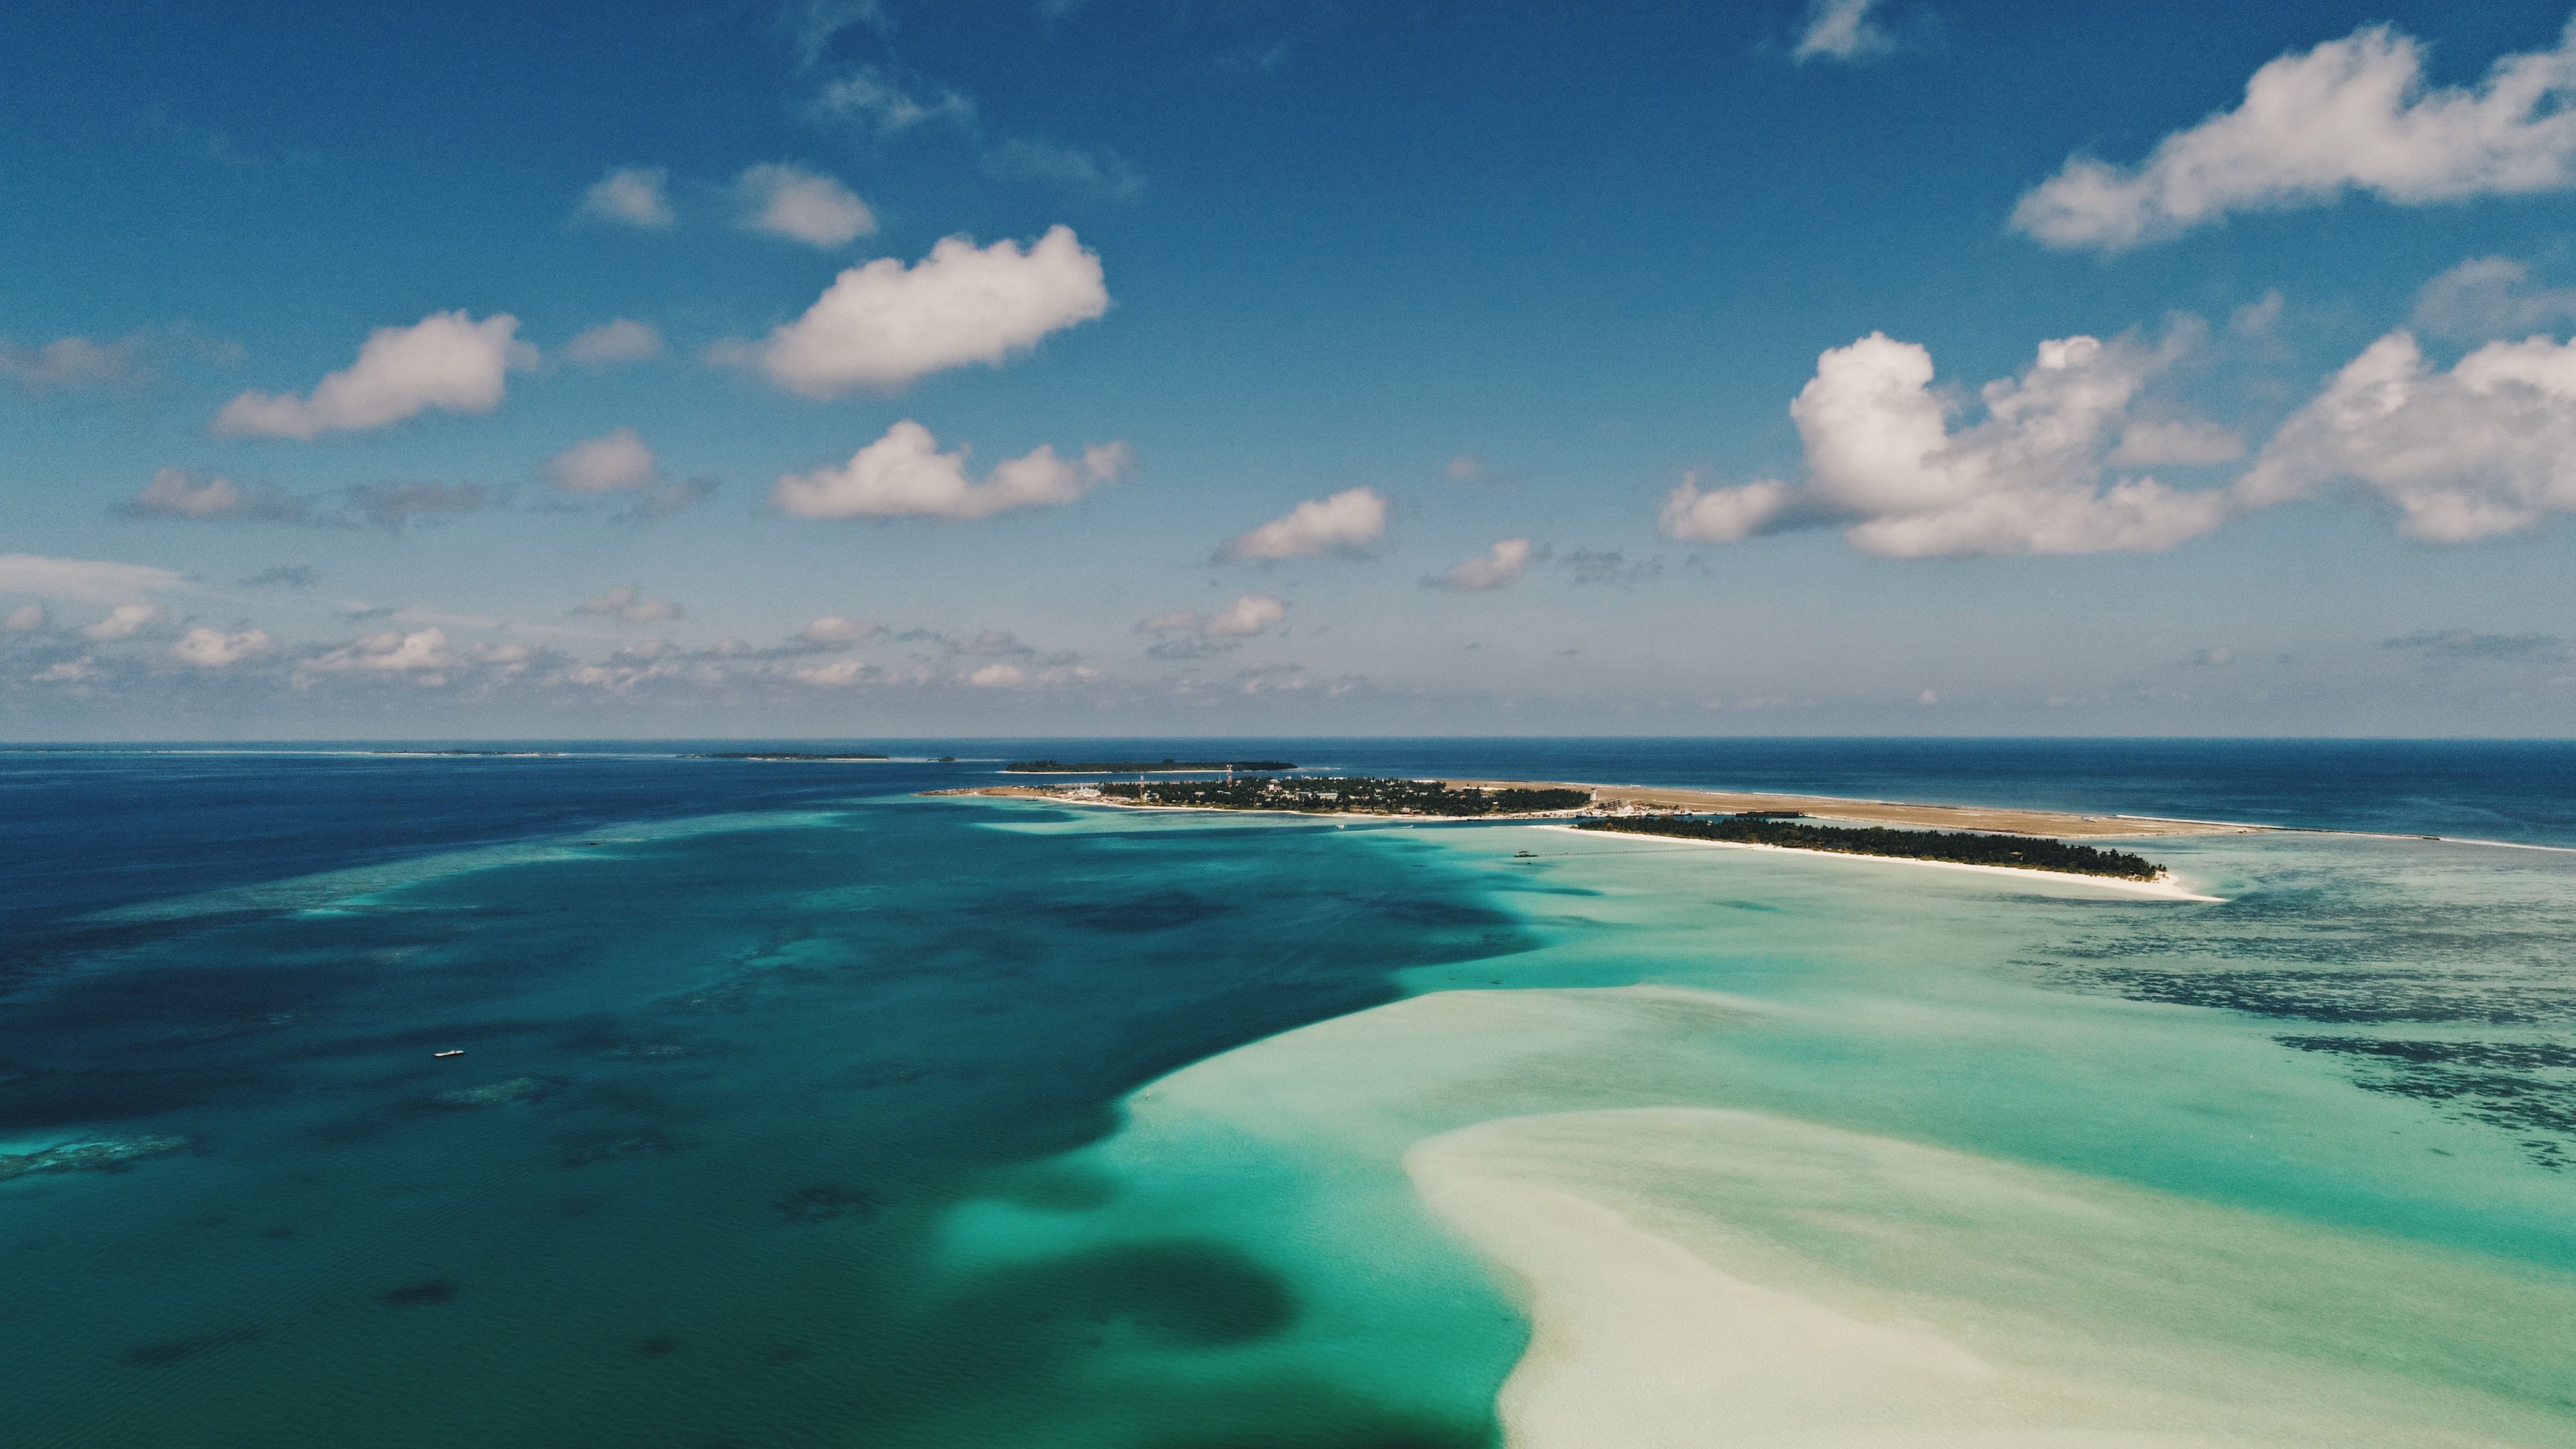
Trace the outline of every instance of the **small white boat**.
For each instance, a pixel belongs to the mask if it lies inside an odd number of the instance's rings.
[[[433,1052],[433,1058],[448,1058],[461,1056],[465,1054],[465,1049],[452,1049]]]

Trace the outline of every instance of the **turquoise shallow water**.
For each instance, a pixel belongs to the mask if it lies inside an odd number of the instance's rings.
[[[740,774],[646,812],[629,788],[526,807],[540,824],[451,837],[325,876],[242,867],[22,921],[0,970],[0,1152],[166,1135],[187,1145],[123,1165],[0,1181],[0,1421],[34,1445],[252,1444],[1382,1446],[1492,1443],[1495,1395],[1531,1341],[1514,1286],[1419,1203],[1397,1164],[1406,1137],[1542,1108],[1723,1107],[2030,1167],[2485,1263],[2576,1313],[2575,855],[2315,836],[2164,842],[2153,851],[2226,902],[2147,902],[1898,865],[1690,849],[1518,828],[1407,829],[908,799],[937,769],[880,775]],[[1397,1039],[1357,1111],[1158,1119],[1158,1078],[1254,1041],[1424,993],[1635,986],[1674,986],[1741,1006],[1745,1022],[1513,1069],[1498,1035]],[[2426,1329],[2409,1362],[2541,1415],[2576,1416],[2576,1384],[2543,1354]]]

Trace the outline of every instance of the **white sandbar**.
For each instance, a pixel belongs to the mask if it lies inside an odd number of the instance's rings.
[[[1745,842],[1715,841],[1637,832],[1583,830],[1567,825],[1542,825],[1537,827],[1591,836],[1724,849],[1763,851],[1840,860],[1931,867],[1956,871],[1982,872],[2033,881],[2086,886],[2173,901],[2223,903],[2225,898],[2193,892],[2169,872],[2150,882],[2079,873],[1844,852],[1813,850]]]

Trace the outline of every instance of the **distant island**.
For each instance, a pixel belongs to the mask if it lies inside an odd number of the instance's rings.
[[[718,760],[795,761],[887,760],[891,757],[883,754],[860,752],[714,752],[688,755],[684,758]]]
[[[1517,815],[1572,811],[1592,804],[1591,791],[1571,788],[1451,787],[1444,781],[1374,777],[1299,777],[1295,778],[1223,782],[1105,783],[1092,788],[1101,799],[1151,805],[1217,809],[1462,817]]]
[[[1007,763],[1002,768],[1007,773],[1082,773],[1126,774],[1230,771],[1247,772],[1273,772],[1296,769],[1292,762],[1269,760],[1217,761],[1183,761],[1167,758],[1158,762],[1119,761],[1071,762],[1044,760]]]
[[[1939,861],[2153,881],[2161,876],[2164,868],[2137,855],[2032,836],[1869,827],[1849,828],[1798,824],[1776,812],[1753,812],[1716,818],[1668,815],[1586,819],[1575,826],[1580,829],[1849,854]]]

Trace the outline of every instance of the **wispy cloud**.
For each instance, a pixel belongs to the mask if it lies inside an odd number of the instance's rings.
[[[174,467],[159,468],[145,487],[120,508],[134,517],[299,523],[312,520],[312,501],[269,487],[245,488],[222,476],[202,476]]]
[[[819,87],[810,106],[817,118],[857,123],[877,136],[889,136],[927,126],[947,125],[971,132],[977,127],[977,110],[973,99],[945,86],[910,87],[882,67],[867,65]]]
[[[675,224],[677,217],[668,196],[669,171],[659,167],[630,166],[614,168],[585,190],[574,212],[578,218],[651,230],[667,229]]]
[[[1872,18],[1882,0],[1809,0],[1800,36],[1790,55],[1799,63],[1821,59],[1854,64],[1883,56],[1898,48],[1895,36]]]
[[[2432,335],[2460,341],[2481,342],[2498,338],[2520,338],[2576,319],[2576,288],[2534,286],[2525,264],[2499,255],[2466,260],[2435,278],[2420,290],[2411,320],[2415,327]]]
[[[563,346],[562,356],[585,367],[596,368],[660,357],[665,350],[663,341],[657,330],[645,323],[619,318],[579,332]]]
[[[1035,181],[1055,184],[1085,195],[1116,201],[1132,201],[1144,194],[1146,179],[1119,153],[1105,146],[1093,151],[1059,144],[1040,138],[1023,138],[1004,142],[986,153],[982,163],[987,174],[998,179]]]
[[[81,336],[66,336],[38,346],[24,346],[0,337],[0,379],[37,393],[128,386],[144,378],[145,337],[140,334],[104,343]]]
[[[1663,559],[1659,556],[1631,562],[1623,551],[1575,549],[1562,556],[1559,562],[1567,571],[1573,585],[1597,585],[1624,588],[1655,580],[1662,575]]]
[[[2558,636],[2535,633],[2516,635],[2487,634],[2456,630],[2425,631],[2383,641],[2382,649],[2413,654],[2429,662],[2450,663],[2473,661],[2536,664],[2563,664],[2571,659],[2567,642]]]
[[[672,600],[646,597],[636,586],[615,587],[604,594],[587,599],[569,611],[575,615],[611,617],[627,623],[649,623],[676,620],[684,616],[683,606]]]
[[[473,484],[389,483],[352,486],[346,493],[348,506],[364,522],[399,532],[419,522],[486,509],[499,501],[494,492]]]

